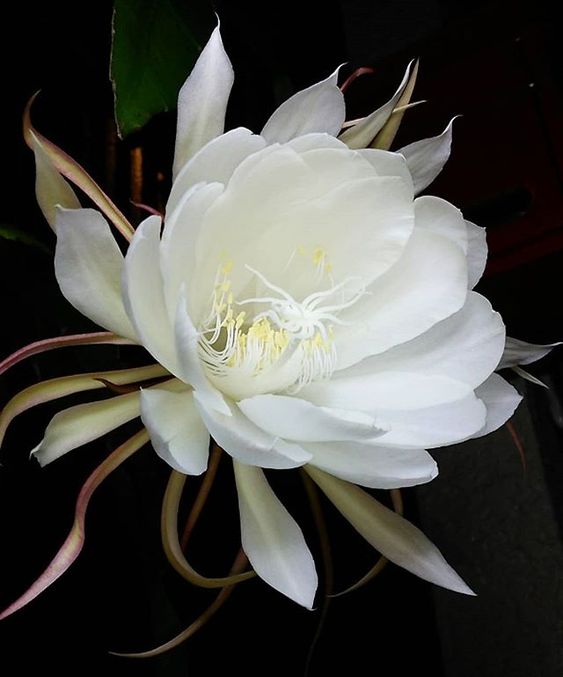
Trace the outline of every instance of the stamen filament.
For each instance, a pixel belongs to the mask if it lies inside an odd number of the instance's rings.
[[[283,385],[286,392],[294,393],[308,383],[330,377],[336,366],[337,358],[333,337],[333,326],[349,324],[337,316],[340,311],[353,305],[367,292],[363,286],[340,304],[335,302],[335,295],[360,277],[349,277],[327,289],[311,293],[302,301],[298,301],[287,291],[269,281],[263,273],[246,264],[245,269],[251,272],[274,295],[236,299],[229,276],[234,265],[220,266],[215,277],[209,316],[200,327],[200,354],[210,374],[217,378],[252,378],[269,371],[276,373],[291,361],[300,360],[297,376],[292,370],[293,385]],[[234,307],[252,304],[268,304],[266,308],[248,319],[245,310],[235,315]],[[327,254],[320,248],[313,252],[313,263],[319,269],[325,266]],[[330,305],[323,305],[328,299],[334,299]]]

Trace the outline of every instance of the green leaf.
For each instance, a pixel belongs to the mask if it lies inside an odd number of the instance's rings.
[[[0,238],[17,242],[37,248],[46,253],[51,254],[49,247],[24,231],[18,227],[6,224],[0,224]]]
[[[194,64],[201,50],[199,35],[209,33],[207,27],[213,23],[210,7],[205,1],[191,2],[184,0],[115,0],[114,4],[111,73],[114,94],[115,116],[119,134],[122,138],[139,129],[156,113],[170,110],[176,107],[178,92]]]

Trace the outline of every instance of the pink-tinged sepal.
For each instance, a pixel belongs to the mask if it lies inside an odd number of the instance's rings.
[[[402,96],[407,91],[409,100],[416,79],[417,65],[410,62],[407,68],[402,81],[392,98],[386,103],[378,109],[358,122],[357,124],[345,130],[339,137],[349,148],[354,149],[366,148],[371,145],[389,120],[393,112],[398,105],[405,105],[409,102]],[[389,149],[390,141],[388,143],[376,144],[374,147],[385,149]]]
[[[135,230],[123,214],[86,171],[74,160],[55,144],[38,132],[31,123],[30,110],[35,97],[32,97],[25,108],[23,118],[23,132],[26,143],[34,151],[37,172],[36,187],[37,200],[49,224],[54,227],[56,205],[71,209],[81,208],[80,202],[65,178],[79,188],[95,203],[127,240],[131,239]]]
[[[94,492],[107,476],[148,441],[148,433],[143,429],[118,448],[100,464],[87,480],[83,486],[77,499],[74,523],[64,543],[47,568],[24,594],[15,601],[0,614],[0,620],[6,618],[25,606],[38,596],[64,573],[78,557],[83,547],[85,540],[85,515],[90,500]]]
[[[31,343],[16,351],[0,362],[0,376],[9,369],[24,360],[38,354],[59,348],[81,345],[110,344],[125,345],[133,345],[132,341],[110,332],[103,331],[55,337],[41,340]]]

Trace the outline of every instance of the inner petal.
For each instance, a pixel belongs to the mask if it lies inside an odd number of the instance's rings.
[[[299,301],[319,288],[319,271],[331,272],[335,281],[346,279],[352,271],[366,283],[382,274],[399,258],[411,234],[414,222],[411,190],[400,177],[379,176],[360,156],[352,165],[360,167],[362,172],[347,172],[327,165],[326,171],[309,165],[305,157],[286,147],[271,148],[247,158],[235,171],[224,192],[207,212],[196,247],[196,266],[189,289],[190,303],[196,323],[202,321],[218,266],[231,259],[235,263],[231,279],[235,295],[246,296],[257,295],[249,288],[258,284],[255,276],[245,266],[259,270],[273,283],[282,287]]]

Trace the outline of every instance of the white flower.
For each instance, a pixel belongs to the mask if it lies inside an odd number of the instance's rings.
[[[437,475],[437,465],[427,450],[488,433],[508,420],[521,397],[495,372],[505,345],[505,325],[486,299],[471,290],[482,273],[487,252],[482,230],[465,221],[456,207],[434,196],[414,197],[434,179],[449,155],[451,125],[442,135],[413,144],[396,153],[364,147],[386,123],[406,83],[387,106],[341,134],[346,109],[334,75],[287,100],[272,116],[259,136],[242,127],[223,134],[226,105],[234,76],[216,29],[180,94],[173,185],[164,220],[152,215],[137,228],[124,259],[103,216],[97,210],[57,208],[56,276],[64,294],[74,306],[101,326],[144,346],[174,378],[159,386],[65,411],[55,417],[35,453],[42,464],[140,414],[159,456],[182,473],[201,474],[206,468],[210,434],[233,459],[240,506],[243,546],[255,570],[266,582],[306,607],[312,606],[317,580],[314,564],[299,527],[270,489],[261,468],[287,469],[302,466],[364,537],[390,559],[430,581],[461,592],[471,592],[434,547],[417,529],[353,485],[386,489],[427,483]]]

